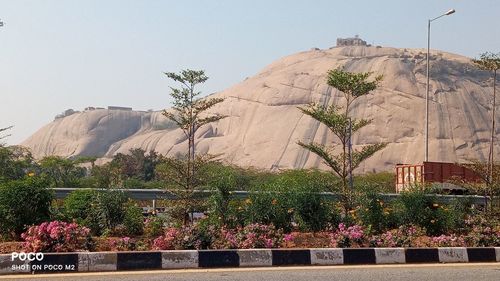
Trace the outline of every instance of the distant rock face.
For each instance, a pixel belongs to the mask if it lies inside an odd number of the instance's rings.
[[[285,57],[273,63],[254,76],[214,96],[222,97],[226,99],[211,110],[230,117],[201,128],[196,137],[197,153],[221,154],[226,161],[241,166],[252,166],[266,169],[315,168],[327,169],[320,158],[298,146],[297,141],[314,141],[326,144],[333,144],[338,141],[324,126],[299,111],[297,107],[313,102],[325,105],[334,104],[341,106],[343,102],[342,94],[326,85],[326,71],[340,67],[352,72],[370,72],[383,75],[384,79],[380,87],[370,95],[357,99],[352,107],[352,117],[357,118],[373,119],[372,123],[358,132],[353,139],[355,149],[371,143],[387,142],[388,146],[361,165],[355,172],[391,170],[396,163],[422,163],[424,156],[424,133],[426,72],[425,51],[418,49],[404,49],[358,46],[350,46],[321,50],[315,49]],[[487,160],[490,129],[492,90],[489,73],[477,70],[466,57],[442,52],[433,51],[431,55],[429,160],[455,162],[467,159]],[[70,116],[58,119],[42,128],[21,144],[31,148],[36,158],[48,155],[75,156],[80,155],[110,157],[117,153],[125,153],[132,148],[141,148],[169,155],[185,154],[187,141],[181,131],[159,112],[143,112],[101,109],[75,113]],[[498,160],[500,148],[497,142],[494,155]]]

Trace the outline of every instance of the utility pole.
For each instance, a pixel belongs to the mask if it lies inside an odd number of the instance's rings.
[[[493,180],[494,160],[494,150],[495,128],[495,118],[496,96],[496,85],[497,73],[497,69],[494,69],[493,82],[493,96],[492,117],[492,123],[490,144],[489,153],[489,160],[490,164],[489,171],[489,179],[490,185],[493,184]]]
[[[429,123],[429,103],[430,81],[429,74],[430,68],[430,43],[431,35],[430,37],[431,29],[431,22],[432,22],[444,16],[448,16],[456,12],[453,8],[445,13],[437,17],[428,20],[427,31],[427,47],[426,70],[426,92],[425,115],[425,153],[424,160],[425,162],[429,161]]]

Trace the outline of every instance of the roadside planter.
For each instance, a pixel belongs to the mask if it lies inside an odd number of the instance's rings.
[[[127,252],[86,252],[64,253],[43,253],[43,259],[19,259],[20,255],[6,254],[0,255],[0,274],[33,273],[87,272],[137,270],[200,268],[245,267],[298,266],[381,264],[443,263],[492,262],[500,262],[500,247],[469,248],[457,247],[445,247],[441,248],[349,248],[269,249],[210,250],[190,250]]]

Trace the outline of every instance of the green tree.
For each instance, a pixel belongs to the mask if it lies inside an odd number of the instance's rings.
[[[24,178],[25,175],[33,171],[36,167],[32,156],[29,150],[23,147],[19,146],[6,146],[0,145],[0,182],[4,181],[17,180]]]
[[[34,169],[33,162],[33,158],[29,150],[23,147],[19,146],[8,146],[4,143],[1,142],[1,140],[6,138],[11,135],[1,135],[6,131],[12,128],[14,126],[8,126],[10,127],[0,128],[0,182],[12,180],[22,179],[28,171]]]
[[[182,131],[188,141],[188,151],[186,159],[186,165],[180,165],[174,161],[170,161],[174,168],[180,168],[185,170],[179,173],[183,174],[185,183],[180,186],[191,192],[194,188],[196,176],[195,135],[199,128],[207,124],[218,121],[226,117],[226,116],[218,114],[209,114],[206,111],[224,100],[221,98],[199,98],[201,93],[195,89],[200,84],[204,83],[208,79],[203,70],[196,71],[194,70],[182,70],[179,74],[170,72],[164,73],[167,77],[181,84],[181,88],[177,88],[171,87],[171,96],[173,99],[173,106],[171,111],[167,110],[163,110],[163,115],[176,124]]]
[[[132,179],[131,178],[143,181],[150,181],[154,179],[155,173],[154,173],[156,165],[161,162],[162,156],[153,151],[146,153],[146,151],[140,148],[135,149],[130,149],[129,154],[125,154],[119,153],[114,156],[112,162],[114,162],[120,167],[121,171],[121,175],[128,179]]]
[[[113,188],[122,187],[123,183],[120,166],[115,162],[112,161],[102,165],[97,165],[92,168],[91,174],[93,178],[95,183],[94,182],[96,188]]]
[[[493,74],[493,92],[491,129],[491,133],[489,153],[489,171],[488,184],[491,185],[493,184],[494,147],[495,127],[495,119],[496,97],[496,88],[497,72],[500,68],[500,53],[495,54],[487,52],[482,54],[481,54],[479,59],[473,59],[473,63],[479,68],[483,70],[491,71]]]
[[[335,146],[327,146],[314,142],[306,143],[299,141],[298,144],[304,148],[316,154],[323,159],[324,163],[330,167],[337,176],[339,176],[342,182],[342,192],[344,196],[344,206],[347,211],[350,207],[350,193],[348,189],[348,185],[349,177],[352,177],[352,171],[356,168],[364,161],[386,146],[386,143],[365,145],[361,150],[357,150],[351,151],[351,135],[372,122],[369,120],[361,119],[357,120],[350,117],[350,109],[354,101],[358,98],[366,95],[375,90],[382,78],[381,76],[377,76],[373,81],[367,81],[372,73],[352,73],[338,69],[334,69],[327,72],[327,84],[343,93],[345,103],[343,107],[335,105],[325,106],[314,104],[304,107],[298,107],[303,113],[310,116],[325,125],[340,141],[340,152],[335,151]]]
[[[65,158],[58,156],[47,156],[40,160],[39,164],[41,169],[41,174],[49,179],[51,187],[79,187],[79,180],[85,176],[86,172],[85,168],[78,166],[79,162],[74,160]]]

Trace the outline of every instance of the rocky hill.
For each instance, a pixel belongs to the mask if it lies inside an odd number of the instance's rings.
[[[314,49],[282,58],[269,65],[259,73],[226,90],[215,95],[226,99],[212,110],[230,117],[198,130],[197,138],[197,152],[219,154],[227,161],[242,166],[252,166],[267,169],[325,167],[319,158],[298,146],[297,141],[313,140],[327,144],[337,141],[322,125],[300,112],[296,107],[313,102],[324,104],[342,104],[341,94],[326,85],[325,74],[330,69],[340,67],[353,72],[371,72],[384,75],[384,79],[380,87],[370,95],[357,99],[352,108],[353,117],[373,119],[372,123],[354,136],[354,149],[368,143],[385,142],[390,144],[358,168],[357,172],[389,170],[397,163],[417,163],[423,161],[424,154],[425,74],[425,49],[405,49],[365,46],[346,46],[324,50]],[[486,72],[477,70],[467,57],[433,50],[431,54],[431,86],[429,160],[454,162],[472,158],[487,160],[492,92],[490,75]],[[21,144],[30,148],[36,157],[55,154],[65,156],[89,155],[107,157],[120,152],[125,153],[132,148],[140,148],[170,155],[184,153],[187,141],[181,132],[159,112],[141,112],[125,110],[93,109],[59,118],[39,130]],[[500,148],[497,142],[496,148],[498,160]]]

